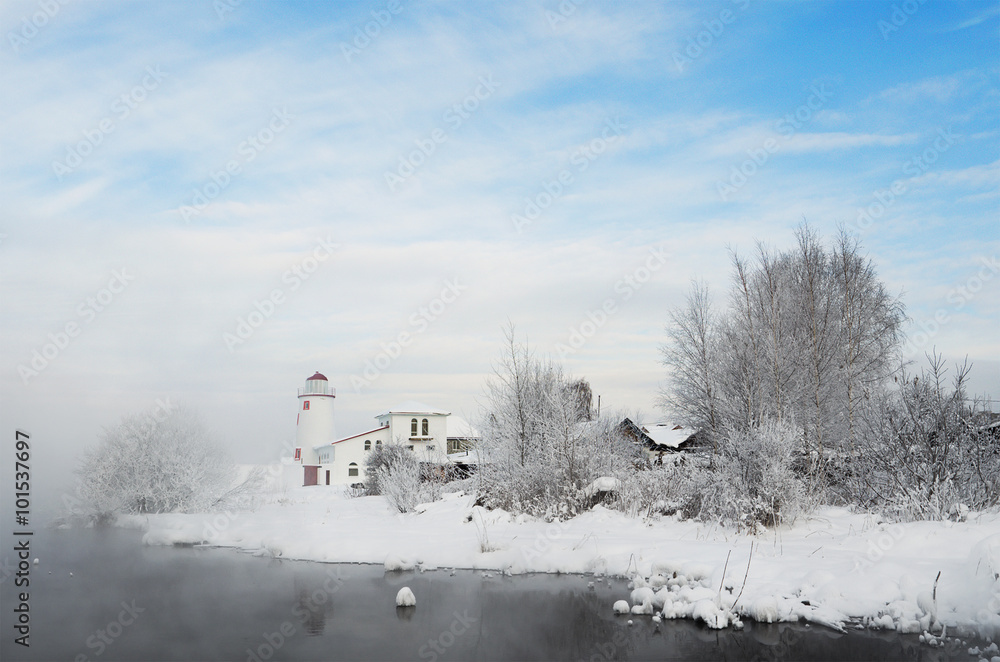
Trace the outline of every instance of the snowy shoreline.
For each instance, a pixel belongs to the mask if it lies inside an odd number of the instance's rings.
[[[742,534],[726,528],[670,518],[643,520],[598,506],[568,521],[552,522],[474,506],[470,496],[455,492],[405,515],[392,512],[383,497],[348,498],[340,489],[291,488],[254,512],[121,516],[117,525],[144,529],[144,545],[207,544],[292,560],[383,565],[388,570],[469,569],[511,574],[548,573],[628,577],[635,586],[628,598],[629,612],[656,618],[692,618],[717,628],[740,625],[742,617],[764,622],[810,622],[843,631],[845,627],[866,627],[912,633],[951,631],[993,640],[1000,636],[1000,513],[981,513],[964,522],[881,523],[874,516],[826,506],[796,523],[756,535]]]

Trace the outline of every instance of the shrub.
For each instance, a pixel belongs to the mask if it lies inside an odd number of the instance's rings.
[[[411,512],[419,502],[424,500],[421,491],[421,465],[415,454],[402,444],[387,444],[376,447],[367,457],[365,465],[367,478],[366,491],[367,495],[384,495],[392,507],[402,513]],[[432,497],[428,500],[433,500],[433,495],[426,495]]]

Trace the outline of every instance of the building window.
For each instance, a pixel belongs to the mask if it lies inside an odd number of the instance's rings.
[[[303,410],[309,410],[310,408],[310,401],[306,400],[307,401],[303,401]]]
[[[422,421],[422,436],[429,436],[429,421],[425,417]]]
[[[359,474],[358,464],[352,462],[349,464],[348,471],[348,475],[351,477],[357,477]]]
[[[411,437],[416,437],[418,432],[418,422],[416,418],[411,419]]]
[[[365,440],[364,445],[364,450],[366,451],[370,451],[372,446],[371,445],[371,441],[369,440]]]
[[[301,448],[296,448],[294,454],[294,460],[296,461],[300,461],[301,459]]]
[[[382,445],[382,441],[380,440],[376,440],[376,446],[380,446]]]

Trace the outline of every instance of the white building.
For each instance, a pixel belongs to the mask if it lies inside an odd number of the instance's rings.
[[[402,403],[376,416],[376,428],[341,439],[336,439],[333,415],[333,404],[335,393],[324,376],[318,372],[307,380],[305,389],[299,389],[299,410],[297,424],[295,460],[303,466],[303,485],[340,485],[365,482],[365,461],[368,453],[380,445],[394,443],[404,445],[416,454],[421,462],[443,464],[448,461],[447,454],[450,448],[463,449],[476,441],[477,433],[463,420],[456,417],[450,420],[450,412],[412,401]],[[449,436],[449,427],[455,427],[454,435]]]

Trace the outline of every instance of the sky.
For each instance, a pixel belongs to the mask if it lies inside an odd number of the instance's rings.
[[[377,414],[404,400],[419,400],[474,421],[508,324],[536,350],[589,382],[604,407],[658,419],[657,394],[666,377],[659,352],[669,311],[682,303],[692,279],[702,279],[722,298],[729,281],[729,249],[750,253],[758,240],[781,250],[804,219],[830,239],[841,225],[858,235],[885,282],[907,305],[910,357],[932,350],[973,363],[972,387],[1000,400],[1000,193],[1000,6],[995,1],[661,2],[538,1],[521,3],[377,2],[143,2],[28,0],[0,4],[0,392],[3,435],[32,434],[36,485],[50,497],[71,482],[79,455],[124,415],[184,404],[196,410],[242,462],[273,460],[294,437],[296,390],[317,369],[335,386],[338,433],[368,430]]]

